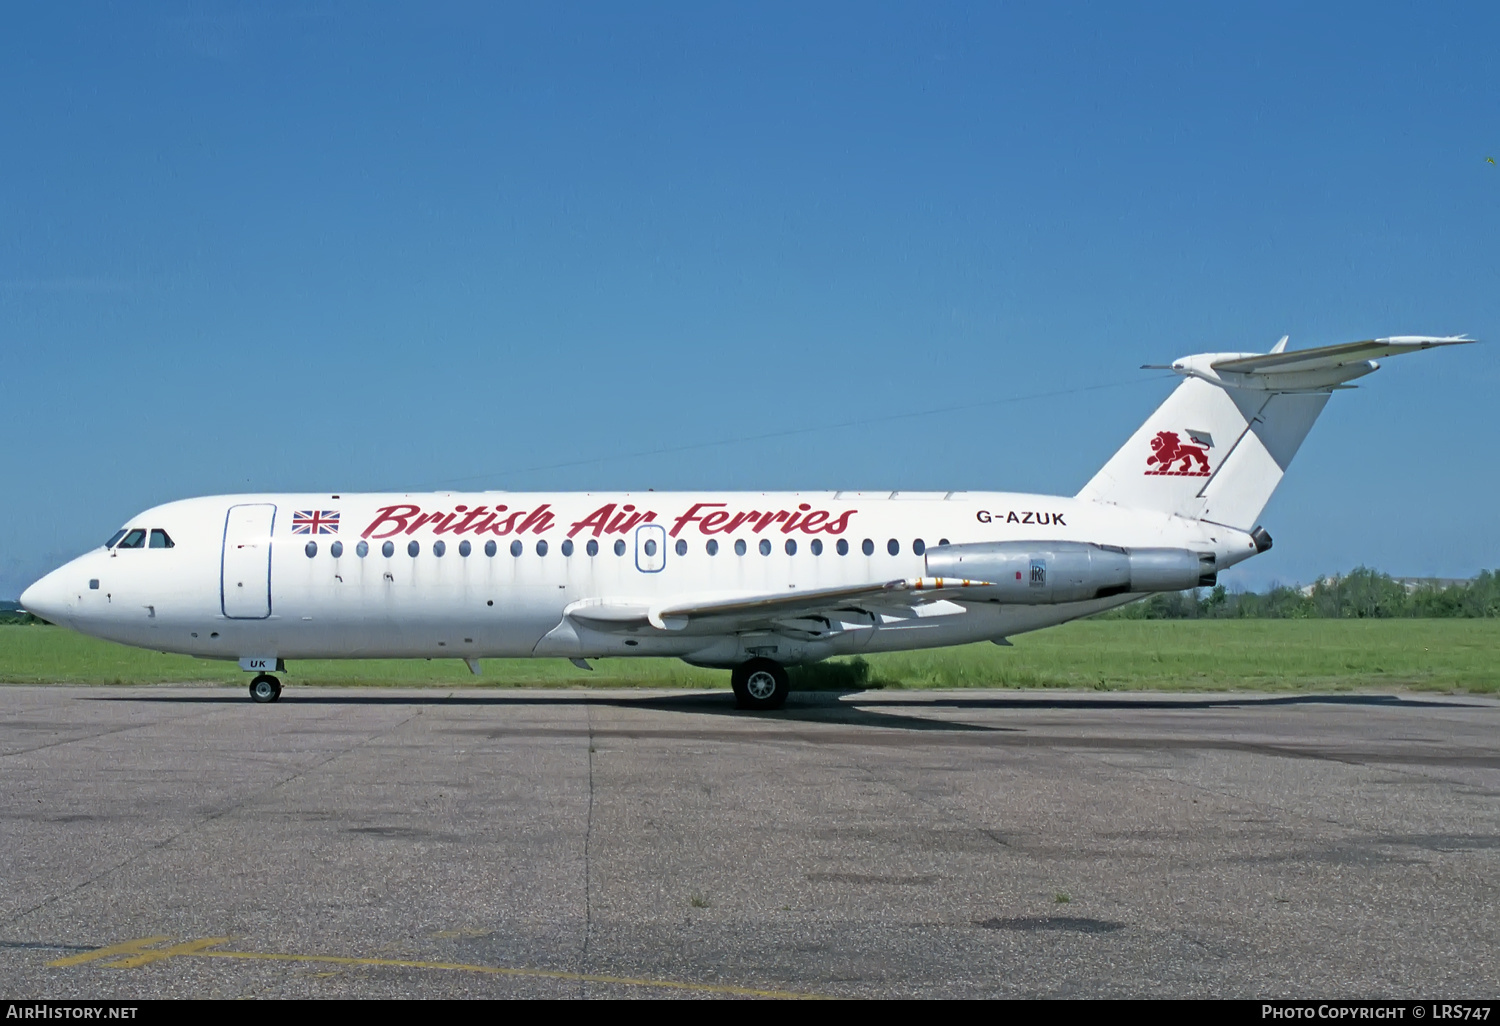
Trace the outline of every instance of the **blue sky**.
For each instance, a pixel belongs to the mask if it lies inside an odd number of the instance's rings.
[[[940,488],[1076,492],[1172,386],[1139,366],[1198,351],[1265,349],[1286,332],[1296,348],[1391,334],[1466,332],[1492,343],[1398,360],[1330,404],[1264,517],[1277,548],[1232,574],[1244,586],[1303,580],[1365,562],[1399,574],[1466,576],[1497,564],[1500,164],[1500,9],[1493,5],[883,4],[376,5],[320,3],[7,5],[0,20],[0,395],[9,440],[0,453],[0,598],[102,539],[136,510],[178,497],[237,490],[433,488]]]

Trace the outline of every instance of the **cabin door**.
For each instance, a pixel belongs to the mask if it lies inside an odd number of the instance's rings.
[[[265,619],[271,615],[270,577],[271,565],[271,541],[276,507],[271,504],[242,504],[230,507],[226,517],[221,565],[221,606],[224,617],[242,619]]]

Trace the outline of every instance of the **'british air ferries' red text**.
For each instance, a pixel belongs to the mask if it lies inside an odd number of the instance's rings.
[[[424,528],[435,534],[476,535],[542,534],[557,525],[553,509],[545,503],[532,510],[511,510],[505,504],[470,506],[459,504],[450,511],[423,511],[418,505],[407,503],[381,507],[360,537],[384,539],[399,534],[411,535]],[[803,502],[794,510],[730,510],[725,503],[699,502],[674,519],[669,534],[674,537],[692,529],[703,535],[728,534],[743,529],[758,534],[774,528],[784,534],[843,534],[857,510],[849,509],[836,515]],[[567,538],[586,532],[595,537],[611,534],[627,534],[640,524],[660,522],[656,510],[638,510],[634,504],[606,503],[568,526]]]

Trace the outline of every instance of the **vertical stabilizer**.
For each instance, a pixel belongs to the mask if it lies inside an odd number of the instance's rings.
[[[1400,337],[1286,352],[1284,337],[1269,354],[1204,354],[1176,360],[1170,368],[1187,377],[1081,491],[1078,498],[1171,513],[1248,530],[1254,525],[1331,394],[1352,379],[1374,372],[1380,366],[1373,358],[1472,341],[1461,337]]]

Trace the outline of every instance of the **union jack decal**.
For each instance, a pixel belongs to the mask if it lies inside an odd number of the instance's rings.
[[[337,534],[340,515],[338,511],[316,510],[294,511],[292,522],[292,534]]]

